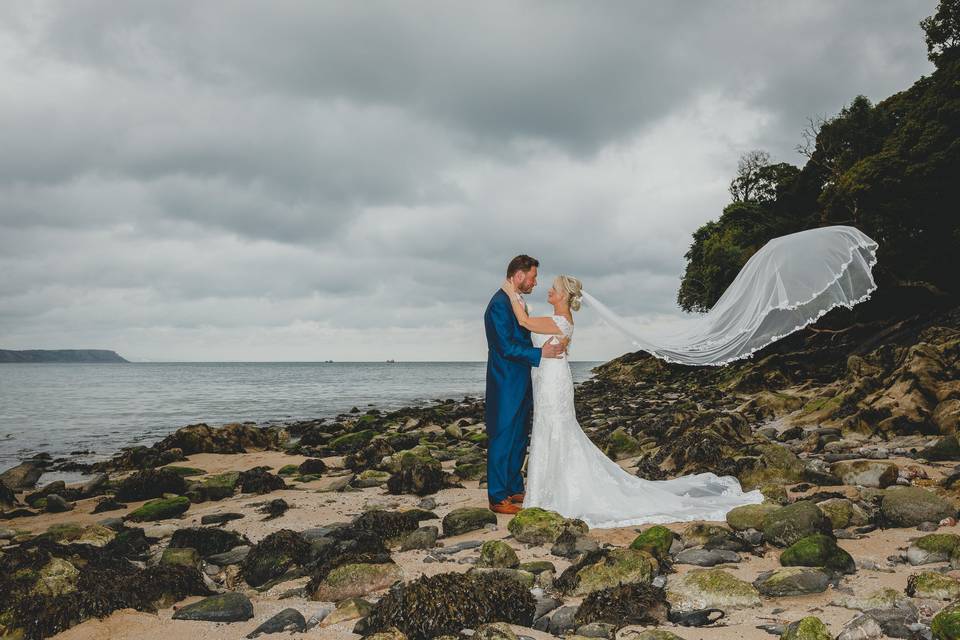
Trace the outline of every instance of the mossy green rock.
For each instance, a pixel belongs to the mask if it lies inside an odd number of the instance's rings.
[[[955,600],[960,598],[960,581],[947,575],[932,571],[913,574],[907,579],[906,594],[911,597],[944,600]]]
[[[187,477],[200,476],[206,473],[204,470],[197,468],[173,465],[168,465],[162,468],[172,471],[182,477]]]
[[[589,531],[586,524],[579,520],[565,518],[558,513],[537,507],[531,508],[523,509],[514,516],[508,524],[508,529],[517,541],[529,544],[543,544],[555,542],[560,535],[566,528],[576,535],[584,535]]]
[[[329,572],[326,576],[316,587],[310,595],[313,600],[324,601],[338,601],[348,598],[360,597],[372,592],[388,588],[395,582],[403,579],[403,572],[397,564],[392,563],[351,563],[338,566]]]
[[[80,573],[76,567],[66,560],[54,557],[39,570],[37,581],[33,589],[33,594],[45,596],[60,596],[75,591]]]
[[[630,545],[631,549],[643,550],[649,553],[659,561],[661,561],[669,555],[669,551],[674,539],[674,533],[669,529],[661,525],[654,525],[643,531],[634,539]]]
[[[466,507],[452,510],[442,519],[442,528],[444,536],[454,536],[479,529],[483,528],[486,524],[497,524],[497,518],[496,514],[488,509]]]
[[[960,639],[960,602],[955,602],[946,606],[937,613],[932,620],[930,628],[932,635],[935,640],[956,640]]]
[[[461,480],[478,480],[484,476],[487,470],[485,462],[463,463],[458,461],[453,470],[453,471]]]
[[[544,560],[537,560],[528,562],[519,564],[519,569],[535,574],[539,574],[545,571],[549,571],[556,572],[556,567],[552,562]]]
[[[168,548],[163,551],[159,564],[190,567],[199,569],[201,565],[201,559],[199,554],[196,549],[190,548]]]
[[[853,557],[846,551],[840,547],[834,539],[821,533],[817,533],[802,538],[784,550],[780,556],[780,563],[784,566],[796,566],[819,567],[847,574],[855,573],[856,569]]]
[[[842,529],[851,526],[862,526],[869,523],[869,516],[861,507],[850,500],[845,498],[831,498],[817,503],[817,506],[829,520],[832,529]]]
[[[807,567],[786,567],[775,570],[761,573],[753,583],[760,593],[766,596],[775,597],[802,595],[813,593],[819,593],[825,591],[830,581],[830,576],[820,569]]]
[[[742,531],[748,529],[752,529],[761,530],[763,526],[763,520],[766,515],[782,507],[778,504],[762,503],[760,504],[749,504],[736,507],[727,512],[726,517],[726,521],[730,528],[737,531]]]
[[[616,636],[625,640],[684,640],[684,639],[669,631],[658,629],[640,629],[639,627],[635,629],[621,629]]]
[[[767,541],[774,545],[786,547],[809,535],[830,530],[830,524],[828,520],[816,505],[808,500],[801,500],[792,504],[784,506],[765,515],[762,521],[762,530]]]
[[[803,479],[804,463],[796,455],[785,446],[776,444],[757,445],[761,455],[752,469],[741,472],[739,476],[743,489],[747,491],[754,489],[766,484],[780,485],[798,483]]]
[[[152,500],[127,515],[127,519],[137,522],[152,521],[178,517],[188,510],[191,504],[189,498],[182,496],[178,496],[170,498],[163,498]]]
[[[367,469],[356,476],[352,483],[352,486],[364,488],[380,486],[385,485],[392,475],[389,472]]]
[[[515,568],[519,566],[519,559],[515,551],[506,543],[500,540],[492,540],[483,543],[480,553],[480,557],[477,566],[482,567],[505,568]]]
[[[177,620],[188,620],[218,622],[235,622],[248,620],[254,616],[253,606],[248,597],[244,594],[232,592],[211,596],[197,602],[183,606],[176,611],[172,617]]]
[[[622,584],[641,583],[650,583],[660,567],[654,556],[645,551],[627,548],[620,548],[611,550],[606,557],[598,562],[584,567],[577,572],[577,582],[572,595],[585,595],[592,592]]]
[[[911,565],[917,565],[948,561],[953,557],[960,542],[960,535],[944,533],[934,533],[923,536],[912,543],[907,551],[907,558]]]
[[[833,637],[824,623],[818,618],[814,616],[808,616],[800,620],[789,624],[780,637],[781,640],[833,640]]]
[[[614,460],[618,460],[637,455],[641,452],[641,448],[637,439],[627,433],[622,428],[618,428],[610,434],[605,453]]]
[[[216,501],[234,496],[239,480],[239,472],[225,472],[227,473],[217,474],[206,478],[199,490],[207,500]]]
[[[894,526],[903,527],[911,527],[916,526],[923,522],[937,522],[947,517],[954,517],[958,514],[956,507],[949,501],[931,492],[919,487],[899,487],[889,489],[883,493],[881,504],[881,512],[888,522]]]
[[[290,476],[295,475],[299,473],[299,466],[295,464],[288,464],[283,466],[277,471],[277,475],[286,476]]]
[[[872,591],[863,596],[840,596],[834,599],[830,604],[844,608],[865,611],[872,609],[885,609],[909,607],[909,600],[902,591],[888,587]]]
[[[751,584],[740,579],[721,569],[713,568],[709,569],[692,570],[681,576],[668,578],[667,599],[674,609],[687,610],[708,608],[737,609],[759,606],[761,602],[758,590]]]
[[[532,573],[523,570],[503,567],[498,568],[490,567],[477,567],[470,568],[467,573],[483,575],[495,575],[505,577],[518,582],[528,589],[534,586],[536,578]]]
[[[769,484],[763,484],[758,487],[764,499],[764,503],[782,506],[790,503],[789,498],[786,488],[781,484]]]
[[[369,429],[345,434],[332,439],[328,444],[330,448],[338,452],[343,453],[355,451],[373,439],[377,432]]]

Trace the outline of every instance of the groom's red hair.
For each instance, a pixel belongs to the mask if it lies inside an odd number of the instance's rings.
[[[517,271],[526,272],[535,267],[539,267],[539,263],[537,259],[524,254],[522,254],[513,258],[510,262],[507,269],[507,278],[512,277]]]

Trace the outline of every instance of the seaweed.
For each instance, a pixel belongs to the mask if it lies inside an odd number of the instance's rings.
[[[147,500],[160,497],[165,493],[180,494],[186,493],[187,485],[183,477],[171,470],[162,468],[138,471],[121,481],[117,491],[117,499],[121,501],[132,501]]]
[[[169,543],[169,548],[193,548],[203,557],[225,552],[237,546],[251,544],[245,537],[235,532],[217,528],[194,527],[179,529],[174,532]]]
[[[579,625],[595,622],[600,622],[612,624],[619,628],[629,625],[656,625],[667,620],[671,607],[662,588],[643,583],[629,583],[595,591],[587,595],[575,614],[575,622]]]

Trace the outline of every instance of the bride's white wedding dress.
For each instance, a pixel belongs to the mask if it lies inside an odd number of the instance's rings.
[[[694,474],[661,481],[648,480],[631,475],[597,448],[583,431],[576,418],[571,370],[567,360],[544,358],[539,366],[532,369],[534,408],[524,508],[539,507],[555,511],[566,517],[580,518],[593,528],[611,528],[643,524],[696,520],[724,520],[727,512],[737,506],[762,502],[763,498],[759,490],[744,493],[737,478],[709,473]],[[563,316],[554,315],[553,319],[564,334],[572,339],[573,327]],[[532,333],[533,345],[540,347],[554,336]]]

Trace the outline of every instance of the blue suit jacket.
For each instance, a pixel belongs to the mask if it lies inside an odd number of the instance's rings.
[[[526,414],[530,408],[531,381],[530,368],[540,364],[541,349],[533,347],[529,331],[521,327],[514,314],[507,294],[502,290],[498,290],[491,299],[484,315],[484,320],[488,349],[485,408],[486,427],[492,435],[503,428],[525,428]]]

